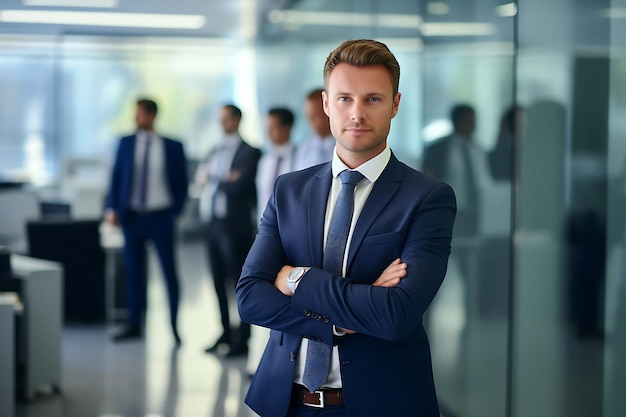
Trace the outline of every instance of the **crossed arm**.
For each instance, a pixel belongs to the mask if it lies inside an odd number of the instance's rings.
[[[402,262],[400,258],[398,258],[389,265],[372,285],[373,286],[387,287],[387,288],[396,286],[407,274],[407,264]],[[290,272],[296,267],[289,265],[284,265],[277,275],[273,285],[283,294],[289,297],[293,296],[293,293],[287,283]],[[352,334],[356,333],[355,331],[337,326],[338,331],[348,334]]]
[[[284,240],[278,230],[277,213],[272,200],[264,213],[256,240],[249,254],[237,287],[237,297],[240,314],[243,321],[288,333],[318,338],[332,345],[333,325],[380,338],[392,340],[402,339],[414,329],[437,291],[445,273],[455,211],[454,195],[449,186],[437,186],[424,199],[405,225],[408,229],[399,257],[390,264],[371,285],[356,282],[336,276],[319,268],[312,267],[300,282],[296,294],[291,294],[286,284],[287,277],[292,268],[283,248]],[[330,322],[312,319],[303,314],[308,310],[324,314],[330,318]]]

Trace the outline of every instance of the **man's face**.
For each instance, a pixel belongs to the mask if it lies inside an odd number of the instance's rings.
[[[137,129],[152,130],[154,121],[155,115],[148,112],[141,106],[137,104],[135,119]]]
[[[281,124],[279,117],[275,115],[269,115],[267,124],[268,132],[268,136],[272,143],[276,145],[280,145],[288,142],[290,135],[290,126],[285,125]]]
[[[305,103],[305,112],[309,123],[315,134],[322,138],[327,137],[330,133],[330,128],[329,119],[324,110],[322,99],[321,95],[319,98],[307,99]]]
[[[327,80],[326,90],[323,94],[324,109],[330,120],[331,131],[337,142],[337,154],[350,167],[349,161],[360,164],[374,157],[384,150],[386,146],[386,139],[390,129],[391,120],[397,113],[400,100],[400,92],[394,96],[390,75],[386,68],[382,66],[357,67],[342,62],[334,68]]]
[[[460,121],[457,129],[459,133],[467,137],[471,136],[475,129],[476,124],[475,115],[476,114],[472,111],[466,113]]]
[[[227,108],[222,108],[221,113],[220,120],[222,124],[223,129],[226,134],[233,134],[237,132],[240,120],[232,114],[231,110]]]

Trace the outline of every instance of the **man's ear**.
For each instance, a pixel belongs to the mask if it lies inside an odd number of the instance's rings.
[[[323,92],[322,90],[322,95],[323,109],[326,115],[329,117],[328,95],[327,94],[325,90]]]
[[[394,119],[399,109],[399,106],[401,97],[401,93],[399,91],[394,98],[393,102],[392,117]]]

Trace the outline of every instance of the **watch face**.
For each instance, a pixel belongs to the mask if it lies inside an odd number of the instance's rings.
[[[299,279],[302,274],[302,268],[298,267],[292,270],[289,275],[288,278],[289,281],[295,281]]]

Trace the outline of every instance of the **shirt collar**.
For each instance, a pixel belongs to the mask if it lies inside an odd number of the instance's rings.
[[[269,149],[271,153],[274,153],[280,156],[284,156],[289,154],[292,150],[293,146],[290,142],[288,142],[280,145],[270,144],[270,145]]]
[[[372,183],[378,179],[387,165],[391,157],[391,149],[387,146],[380,154],[364,163],[359,166],[354,170],[359,172]],[[335,179],[342,171],[349,169],[338,156],[335,149],[332,161],[332,174]]]
[[[224,135],[222,140],[222,144],[228,147],[234,147],[240,143],[241,139],[238,133],[233,133],[235,134],[226,134]]]
[[[149,140],[150,139],[154,139],[158,138],[158,135],[154,132],[156,131],[147,131],[143,129],[138,129],[136,132],[136,136],[138,140],[143,141]]]

